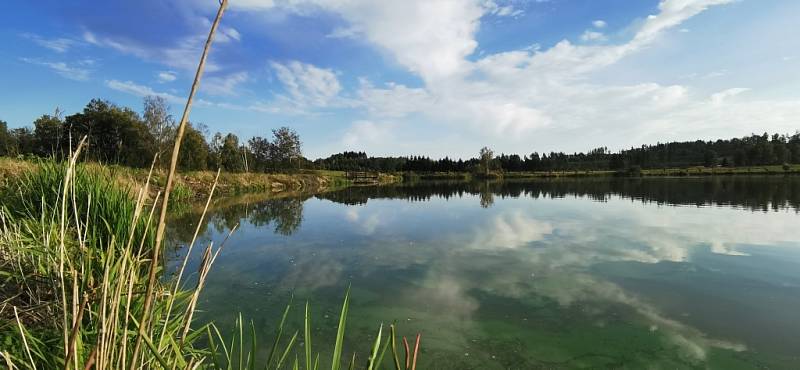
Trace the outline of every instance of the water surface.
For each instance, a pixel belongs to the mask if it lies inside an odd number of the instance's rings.
[[[316,351],[331,349],[342,297],[348,284],[353,284],[346,349],[365,358],[379,324],[397,321],[402,335],[423,334],[419,369],[646,368],[800,368],[800,177],[710,177],[706,178],[587,179],[466,183],[432,182],[409,185],[352,188],[315,196],[261,201],[249,199],[215,208],[203,228],[202,240],[221,243],[235,225],[239,225],[212,270],[202,298],[200,320],[213,319],[225,327],[240,313],[255,322],[262,343],[271,342],[275,323],[292,294],[296,303],[291,326],[301,330],[302,304],[308,299],[312,302]],[[176,222],[171,236],[180,245],[190,238],[197,215],[187,214]],[[173,259],[178,260],[185,249],[178,248]],[[190,259],[195,266],[199,254]]]

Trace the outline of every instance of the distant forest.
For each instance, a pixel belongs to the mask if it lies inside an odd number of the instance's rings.
[[[613,152],[605,148],[597,148],[584,153],[575,153],[569,154],[561,152],[540,153],[534,152],[526,155],[510,154],[501,154],[492,159],[492,169],[510,172],[533,171],[623,170],[633,167],[644,169],[681,168],[695,166],[720,167],[800,164],[800,134],[786,135],[764,133],[741,138],[711,141],[694,141],[661,143]],[[481,166],[480,157],[466,160],[445,158],[436,160],[425,156],[393,157],[371,157],[363,152],[343,152],[314,162],[319,168],[337,170],[403,171],[426,172],[453,172],[472,171]]]
[[[185,133],[179,163],[181,170],[201,170],[221,168],[230,172],[267,172],[306,169],[395,172],[400,171],[424,172],[519,171],[570,171],[678,168],[696,166],[748,166],[800,164],[800,132],[793,134],[764,134],[732,139],[660,143],[613,152],[604,147],[581,153],[570,154],[561,152],[494,155],[490,149],[482,148],[478,157],[464,160],[447,158],[435,159],[420,155],[396,157],[372,157],[362,152],[344,152],[311,162],[302,155],[302,144],[297,133],[286,127],[272,130],[272,138],[254,137],[242,142],[234,133],[210,135],[203,126],[190,124]],[[107,101],[96,99],[89,102],[81,112],[65,117],[58,112],[44,115],[34,121],[32,126],[9,129],[7,123],[0,119],[0,156],[23,157],[62,157],[84,136],[88,137],[86,156],[89,160],[135,167],[148,167],[156,154],[169,156],[176,125],[163,98],[146,97],[142,115],[128,107],[121,107]]]

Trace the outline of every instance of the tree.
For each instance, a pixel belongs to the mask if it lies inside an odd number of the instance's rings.
[[[12,146],[9,151],[10,155],[17,155],[33,153],[35,146],[35,138],[32,130],[28,127],[22,127],[11,130]]]
[[[10,132],[8,131],[7,122],[0,120],[0,156],[6,156],[10,155],[15,147],[13,138]]]
[[[232,133],[228,133],[224,138],[220,150],[220,161],[222,166],[226,171],[233,172],[241,172],[244,168],[244,162],[240,150],[238,137]]]
[[[494,154],[492,150],[487,147],[482,147],[479,154],[480,171],[487,175],[489,174],[492,162],[494,158]]]
[[[155,152],[154,139],[136,112],[128,108],[120,107],[103,100],[93,99],[82,112],[66,117],[65,126],[67,133],[66,138],[72,141],[65,147],[74,148],[83,136],[88,136],[88,145],[86,151],[88,158],[108,163],[116,163],[134,167],[145,167],[151,163]]]
[[[198,171],[207,169],[209,153],[209,146],[206,142],[203,134],[190,123],[188,123],[185,130],[179,155],[179,160],[178,165],[182,171]]]
[[[64,124],[60,116],[58,108],[53,116],[45,114],[34,121],[35,154],[46,157],[60,154],[61,145],[64,140],[63,129]]]
[[[248,142],[249,149],[251,153],[251,167],[258,171],[265,171],[269,167],[271,148],[272,144],[267,139],[260,137],[253,137]]]
[[[157,152],[162,156],[171,149],[175,134],[176,128],[176,124],[174,118],[169,113],[169,105],[163,97],[159,96],[146,96],[144,100],[143,120],[148,130],[155,140],[155,147]]]
[[[711,150],[706,150],[704,153],[704,166],[708,167],[712,167],[716,166],[717,162],[717,155],[715,151]]]
[[[286,127],[280,127],[282,128],[272,130],[273,136],[273,140],[271,145],[270,156],[271,160],[276,162],[285,167],[291,167],[293,162],[297,163],[299,158],[302,157],[301,145],[302,145],[298,134],[290,128]]]

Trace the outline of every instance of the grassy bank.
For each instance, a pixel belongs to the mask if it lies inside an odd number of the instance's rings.
[[[265,193],[274,195],[323,192],[353,185],[345,176],[345,171],[302,170],[294,173],[230,173],[224,172],[220,174],[215,192],[221,195],[237,195],[251,193]],[[162,190],[158,184],[163,184],[167,174],[162,170],[156,170],[150,175],[148,169],[133,168],[113,165],[108,166],[95,163],[88,163],[84,165],[87,170],[114,178],[117,183],[125,188],[132,188],[151,177],[150,196]],[[202,200],[207,196],[214,182],[216,173],[211,171],[194,171],[177,174],[176,184],[172,197],[183,200],[190,199]],[[24,160],[0,157],[0,185],[8,185],[21,177],[23,173],[34,170],[41,160]],[[380,174],[378,183],[389,183],[401,181],[401,177],[387,174]]]

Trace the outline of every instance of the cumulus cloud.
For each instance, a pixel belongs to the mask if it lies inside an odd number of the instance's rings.
[[[157,77],[159,82],[164,83],[175,81],[177,77],[175,73],[171,71],[162,71],[157,73]]]
[[[334,70],[320,68],[310,64],[302,63],[298,61],[290,61],[286,63],[281,63],[272,61],[270,65],[274,71],[278,79],[283,85],[288,94],[287,99],[298,105],[308,105],[318,107],[325,107],[332,103],[342,89]]]
[[[373,45],[422,80],[418,86],[383,81],[376,83],[362,79],[346,104],[340,104],[346,93],[332,71],[297,62],[271,64],[287,93],[280,98],[298,107],[345,107],[361,109],[363,115],[342,138],[344,142],[353,142],[352,130],[369,130],[376,139],[379,125],[400,125],[419,121],[448,125],[456,131],[469,132],[475,140],[504,142],[509,150],[529,150],[532,140],[570,137],[569,147],[586,149],[593,145],[625,146],[658,140],[718,136],[759,115],[758,121],[774,130],[792,130],[787,118],[800,108],[799,101],[737,101],[736,108],[720,104],[736,95],[733,90],[712,97],[689,84],[629,80],[616,84],[614,79],[596,79],[598,74],[626,58],[656,46],[660,37],[671,30],[680,31],[685,21],[713,7],[730,3],[735,0],[661,0],[656,13],[631,23],[627,28],[631,36],[626,41],[607,43],[608,24],[602,18],[592,22],[577,44],[565,39],[546,49],[538,47],[475,55],[478,46],[476,35],[485,16],[513,15],[512,2],[474,0],[464,1],[449,0],[435,1],[414,0],[391,2],[359,0],[295,0],[273,1],[243,0],[233,5],[237,11],[262,11],[276,8],[305,15],[326,11],[338,15],[347,23],[333,30],[328,37],[356,37]]]

